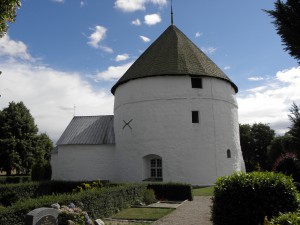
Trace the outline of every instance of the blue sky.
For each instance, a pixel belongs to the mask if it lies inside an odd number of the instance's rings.
[[[31,111],[41,132],[47,132],[55,142],[74,115],[74,104],[76,115],[97,115],[113,113],[113,98],[109,89],[134,61],[170,24],[170,1],[164,0],[22,0],[22,6],[18,11],[16,23],[10,25],[9,33],[0,40],[0,69],[3,73],[0,77],[0,108],[6,107],[10,101],[23,101]],[[181,30],[219,66],[235,83],[240,88],[237,97],[239,105],[239,118],[241,123],[250,123],[259,122],[268,123],[281,135],[289,125],[287,114],[292,102],[300,104],[300,69],[295,60],[288,55],[283,49],[280,38],[276,33],[272,20],[262,9],[273,9],[274,1],[249,0],[239,1],[229,0],[225,1],[209,0],[174,0],[173,4],[175,25]]]

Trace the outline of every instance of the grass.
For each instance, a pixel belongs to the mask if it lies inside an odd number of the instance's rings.
[[[127,208],[129,209],[125,209],[114,215],[110,218],[117,219],[136,220],[140,220],[153,221],[157,220],[168,214],[174,210],[175,209],[156,208]]]
[[[210,187],[200,188],[196,188],[192,190],[193,196],[213,196],[214,187],[212,186]]]

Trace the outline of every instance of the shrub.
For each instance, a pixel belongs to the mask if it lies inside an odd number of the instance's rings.
[[[73,192],[79,192],[84,190],[95,189],[99,189],[103,187],[104,186],[102,182],[99,180],[95,181],[94,181],[90,183],[82,183],[74,189],[73,188]]]
[[[236,225],[240,224],[247,225],[255,225],[263,223],[265,215],[269,218],[278,215],[279,212],[284,212],[295,211],[299,205],[297,197],[297,191],[291,178],[281,174],[268,172],[264,173],[258,172],[252,173],[236,173],[230,176],[226,176],[218,178],[214,189],[214,193],[212,211],[212,220],[215,225]]]
[[[36,181],[51,180],[52,171],[51,166],[49,162],[44,162],[46,163],[37,163],[33,165],[31,173],[31,177],[32,181]]]
[[[192,189],[191,185],[187,184],[179,183],[149,183],[147,187],[149,189],[153,189],[158,200],[163,200],[180,201],[188,199],[189,201],[193,200]]]
[[[9,205],[17,200],[24,200],[30,198],[35,198],[40,196],[47,195],[67,193],[71,193],[74,188],[75,188],[83,182],[78,182],[56,181],[44,181],[42,182],[32,182],[13,184],[0,185],[0,202],[4,205]],[[7,196],[7,193],[12,193],[15,195],[14,198],[16,200],[4,204],[3,201],[5,202],[10,197],[13,195]]]
[[[15,176],[0,176],[0,185],[3,184],[18,183],[28,182],[31,181],[31,177],[29,176],[17,176],[13,175]]]
[[[268,224],[269,225],[300,225],[300,212],[291,212],[284,214],[280,213],[278,217],[274,217]]]
[[[115,187],[92,190],[83,191],[75,194],[65,194],[57,195],[45,196],[35,199],[29,199],[25,201],[19,202],[14,205],[10,207],[4,208],[0,208],[0,225],[7,225],[11,224],[18,225],[23,225],[24,223],[26,214],[32,210],[37,208],[44,207],[50,207],[54,203],[58,203],[61,205],[66,205],[72,202],[76,203],[83,202],[83,209],[89,214],[91,218],[102,218],[110,216],[119,210],[128,207],[134,203],[137,199],[141,199],[143,193],[146,188],[145,184],[133,184],[131,185],[124,185]]]
[[[273,167],[273,171],[277,172],[281,172],[286,175],[288,175],[293,177],[294,181],[299,182],[300,180],[300,163],[295,153],[287,153],[285,154],[280,156],[275,162]]]
[[[157,201],[154,190],[152,189],[147,189],[143,194],[143,202],[147,205],[157,202]]]

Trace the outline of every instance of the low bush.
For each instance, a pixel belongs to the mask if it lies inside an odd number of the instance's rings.
[[[153,189],[157,198],[157,199],[161,200],[180,201],[185,200],[187,199],[191,201],[193,200],[192,189],[191,185],[187,184],[179,183],[149,183],[147,187],[147,189]]]
[[[284,214],[280,213],[278,217],[274,217],[270,222],[265,223],[265,224],[270,225],[300,225],[300,212],[291,212]]]
[[[297,157],[296,154],[292,153],[288,153],[281,155],[276,161],[274,164],[273,169],[274,172],[280,172],[286,175],[291,176],[292,176],[295,182],[300,182],[300,162]]]
[[[0,176],[0,185],[3,184],[19,183],[27,182],[31,181],[31,177],[29,176]]]
[[[40,163],[38,162],[32,166],[31,177],[32,181],[42,181],[51,180],[52,171],[51,167],[50,162]]]
[[[214,193],[212,211],[212,220],[214,225],[237,225],[241,224],[246,225],[255,225],[262,224],[266,215],[269,218],[276,216],[281,212],[297,211],[299,204],[296,187],[294,186],[292,178],[286,176],[282,174],[268,172],[264,173],[258,172],[253,173],[236,173],[230,176],[226,176],[218,178],[214,189]]]
[[[31,198],[35,198],[40,196],[47,195],[67,193],[71,193],[73,189],[74,189],[78,186],[83,182],[51,181],[45,181],[43,182],[29,182],[25,183],[13,184],[0,185],[0,203],[6,206],[10,205],[18,200],[23,200]],[[10,197],[12,200],[11,202],[7,201]]]
[[[65,194],[48,196],[44,196],[39,198],[33,199],[29,199],[25,201],[19,202],[14,205],[10,207],[4,208],[0,208],[0,225],[7,225],[11,224],[18,225],[23,225],[24,223],[26,214],[32,210],[37,208],[44,207],[50,207],[54,203],[58,203],[61,205],[66,205],[72,202],[76,204],[81,202],[83,205],[83,209],[89,214],[91,218],[102,218],[110,216],[115,213],[121,209],[128,207],[133,204],[139,199],[141,199],[144,192],[146,188],[146,184],[134,184],[130,185],[124,185],[115,187],[92,190],[83,191],[78,193],[72,194]]]
[[[157,202],[157,198],[156,198],[154,190],[150,189],[147,189],[143,194],[143,202],[147,205]]]

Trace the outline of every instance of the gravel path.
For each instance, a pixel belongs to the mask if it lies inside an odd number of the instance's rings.
[[[175,211],[168,215],[153,223],[152,225],[212,225],[212,222],[210,220],[211,213],[210,211],[211,201],[211,197],[202,196],[200,197],[195,196],[193,201],[188,201],[178,208]]]

